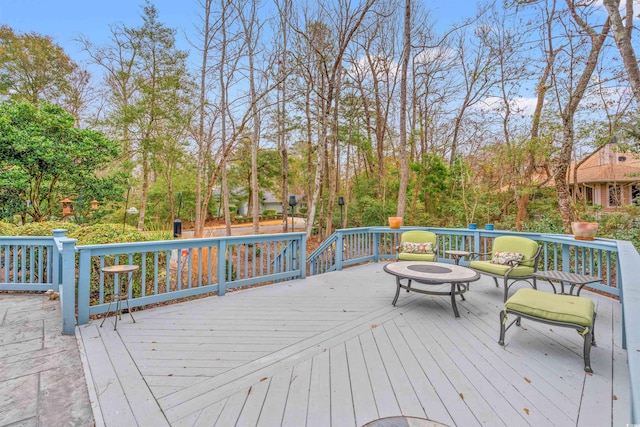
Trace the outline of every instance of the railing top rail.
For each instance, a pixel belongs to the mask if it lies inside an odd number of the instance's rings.
[[[348,234],[352,233],[373,232],[382,233],[387,232],[399,233],[414,230],[425,230],[432,231],[438,234],[447,235],[467,235],[469,236],[478,235],[482,237],[496,237],[506,235],[510,235],[526,237],[536,240],[540,240],[553,243],[569,244],[573,244],[577,246],[613,251],[617,250],[617,240],[602,238],[597,238],[593,241],[579,240],[575,240],[572,235],[566,234],[535,233],[533,232],[521,232],[505,230],[473,230],[465,228],[446,228],[434,227],[412,226],[403,227],[399,229],[394,229],[384,226],[353,228],[336,230],[336,233]],[[324,247],[320,246],[312,255],[320,251]]]
[[[343,231],[344,230],[336,230],[333,234],[326,239],[325,240],[322,244],[307,257],[307,259],[313,259],[316,257],[325,250],[337,239],[337,235]]]
[[[54,241],[54,237],[38,236],[0,236],[0,244],[27,244],[27,245],[31,244],[35,245],[39,244],[43,244],[52,245]]]
[[[227,236],[207,238],[197,238],[173,240],[142,242],[136,242],[105,244],[85,245],[77,246],[77,250],[82,251],[88,250],[103,253],[113,253],[114,249],[121,250],[128,250],[149,247],[158,250],[185,249],[195,247],[214,246],[221,242],[225,242],[227,245],[239,243],[247,243],[273,241],[283,241],[300,238],[306,234],[303,232],[295,232],[290,233],[232,236]]]

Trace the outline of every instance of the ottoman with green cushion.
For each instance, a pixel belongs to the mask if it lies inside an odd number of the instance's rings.
[[[499,344],[504,345],[505,332],[515,323],[520,327],[521,317],[548,324],[576,329],[584,339],[583,355],[584,359],[584,371],[593,372],[590,365],[590,353],[591,345],[595,346],[594,330],[596,314],[593,301],[587,298],[575,296],[555,294],[525,288],[519,290],[505,302],[505,308],[500,313],[500,335]],[[516,315],[516,319],[506,326],[508,313]]]

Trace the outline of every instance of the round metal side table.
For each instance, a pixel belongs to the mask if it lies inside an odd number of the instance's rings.
[[[116,306],[115,313],[115,321],[114,330],[116,330],[118,319],[122,317],[122,302],[126,303],[128,311],[132,319],[133,323],[135,323],[135,319],[132,314],[128,299],[129,292],[132,284],[133,273],[139,269],[139,265],[115,265],[102,268],[102,272],[106,275],[112,275],[114,282],[114,292],[103,319],[100,325],[101,328],[111,312],[111,306],[114,301]],[[119,274],[127,274],[128,278],[124,284],[120,279]]]

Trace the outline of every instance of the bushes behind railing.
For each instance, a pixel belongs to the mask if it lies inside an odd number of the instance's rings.
[[[90,316],[105,313],[117,282],[131,279],[132,286],[129,290],[130,306],[137,307],[209,293],[225,294],[225,290],[289,279],[305,277],[304,263],[306,239],[304,233],[289,233],[287,234],[244,236],[101,245],[78,246],[79,260],[78,287],[78,324],[86,323]],[[125,277],[106,277],[102,270],[105,266],[131,264],[140,265],[140,270]]]

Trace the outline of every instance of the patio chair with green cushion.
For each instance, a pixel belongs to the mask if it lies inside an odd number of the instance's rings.
[[[415,230],[402,233],[400,245],[397,248],[397,261],[427,261],[431,262],[435,261],[437,253],[437,234],[428,231]]]
[[[538,261],[541,253],[542,246],[530,239],[517,236],[501,236],[494,239],[491,252],[485,253],[473,253],[468,257],[473,260],[469,263],[469,268],[494,278],[496,287],[500,287],[498,279],[503,279],[504,293],[504,301],[507,301],[509,288],[516,282],[524,281],[530,284],[533,289],[537,289],[536,280],[534,274],[537,270]]]

